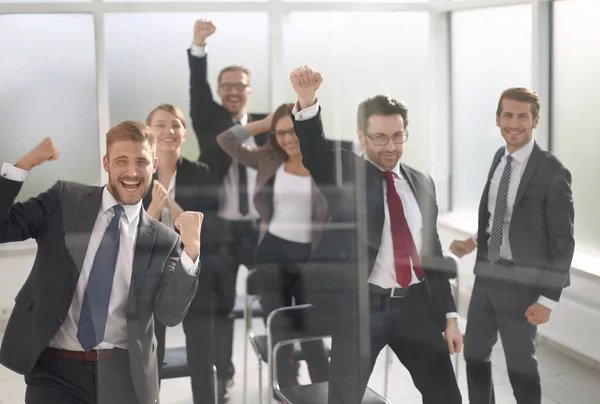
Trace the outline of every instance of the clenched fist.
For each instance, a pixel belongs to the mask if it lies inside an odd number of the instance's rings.
[[[195,22],[194,29],[193,44],[197,46],[206,46],[205,40],[215,32],[216,28],[212,21],[205,19],[200,19]]]
[[[199,212],[187,211],[184,212],[175,220],[174,225],[179,231],[184,248],[189,257],[194,261],[198,258],[200,251],[200,237],[203,218],[203,213]]]
[[[295,91],[298,96],[299,108],[302,110],[316,103],[317,95],[317,91],[320,87],[323,81],[322,75],[309,66],[301,66],[290,72],[290,80]]]
[[[34,167],[42,164],[47,161],[52,161],[58,159],[60,152],[58,148],[52,139],[48,137],[46,138],[32,150],[24,156],[16,163],[16,167],[29,171]]]

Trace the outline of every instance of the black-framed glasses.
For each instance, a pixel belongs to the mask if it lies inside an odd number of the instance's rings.
[[[296,135],[295,129],[293,128],[292,128],[288,130],[278,130],[274,131],[275,136],[279,137],[283,137],[287,134],[289,134],[293,136]]]
[[[402,144],[407,141],[409,136],[408,132],[405,128],[404,131],[396,134],[392,136],[381,134],[377,134],[373,135],[367,134],[367,135],[372,141],[374,145],[379,146],[384,146],[388,144],[391,138],[394,144]]]
[[[236,83],[226,83],[228,82],[219,84],[219,88],[227,92],[229,92],[235,89],[239,92],[241,92],[245,90],[250,85],[243,83],[240,82]]]

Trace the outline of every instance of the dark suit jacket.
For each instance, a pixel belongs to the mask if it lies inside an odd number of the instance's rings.
[[[366,258],[369,275],[372,270],[380,247],[384,221],[384,207],[383,172],[363,158],[349,151],[341,150],[341,182],[337,181],[336,158],[330,142],[325,139],[320,112],[316,117],[303,121],[297,121],[292,117],[300,143],[304,164],[325,196],[330,207],[332,218],[317,252],[313,253],[313,260],[325,263],[338,263],[359,262],[358,250],[367,250]],[[444,272],[444,263],[441,246],[437,231],[437,218],[438,212],[434,184],[430,177],[402,164],[400,169],[408,181],[416,197],[423,219],[423,245],[420,255],[425,274],[425,281],[434,302],[436,320],[441,327],[445,329],[445,313],[457,311],[451,292],[448,274]],[[321,276],[321,281],[316,283],[311,287],[332,288],[334,284],[344,288],[356,288],[357,278],[350,272],[357,271],[357,266],[339,265],[325,265],[328,270],[321,268],[316,276]],[[366,217],[366,229],[358,229],[359,215]],[[366,202],[366,211],[357,209],[357,197]],[[364,181],[361,185],[357,180],[356,172],[364,173]],[[346,273],[342,273],[338,268],[346,268]]]
[[[0,178],[0,243],[12,242],[35,238],[38,246],[35,261],[28,277],[15,299],[15,306],[9,320],[0,350],[0,363],[18,373],[25,374],[29,372],[60,327],[69,310],[92,232],[101,204],[103,188],[62,181],[58,181],[51,189],[22,203],[14,203],[23,183]],[[155,350],[154,317],[167,326],[174,326],[181,322],[197,289],[197,276],[190,276],[180,264],[181,251],[179,238],[175,232],[150,217],[141,209],[127,312],[128,348],[133,383],[141,404],[155,403],[158,398],[158,375]]]
[[[569,271],[574,251],[574,209],[571,188],[571,174],[553,154],[542,150],[536,143],[530,156],[519,185],[512,214],[509,232],[510,245],[517,276],[519,283],[526,288],[530,304],[542,295],[558,302],[563,288],[569,285]],[[479,208],[478,249],[475,273],[483,275],[489,269],[487,264],[488,244],[489,235],[487,229],[490,217],[488,210],[488,197],[491,178],[505,151],[503,146],[495,154],[486,185],[484,189]]]
[[[229,169],[232,159],[216,144],[216,138],[218,134],[226,130],[235,124],[230,112],[215,101],[207,77],[207,56],[199,58],[191,55],[188,49],[188,56],[190,71],[190,115],[201,153],[199,161],[206,163],[217,180],[221,184]],[[260,146],[266,143],[267,133],[255,136],[256,143]],[[264,118],[267,114],[248,114],[248,121],[256,121]]]
[[[250,133],[240,126],[236,126],[220,134],[217,138],[219,144],[227,154],[231,156],[234,160],[257,170],[257,175],[254,193],[254,204],[261,218],[261,224],[260,241],[264,237],[268,229],[268,225],[273,215],[273,185],[276,173],[279,168],[287,159],[285,152],[274,147],[270,144],[255,148],[249,148],[242,143],[247,137],[239,137]],[[312,249],[316,248],[320,241],[323,229],[329,218],[329,210],[326,200],[313,179],[311,188],[312,206]]]
[[[180,158],[177,163],[177,169],[175,181],[175,202],[185,211],[198,211],[204,214],[201,237],[203,254],[211,254],[215,252],[218,247],[220,241],[218,237],[220,223],[217,215],[218,213],[219,204],[217,195],[218,191],[218,186],[214,177],[206,164],[199,162],[191,161],[184,158]],[[152,195],[153,183],[143,201],[144,208],[147,209],[152,200]],[[153,178],[158,180],[158,174],[156,173]]]

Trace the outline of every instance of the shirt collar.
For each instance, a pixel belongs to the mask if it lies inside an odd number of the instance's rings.
[[[529,143],[528,143],[521,148],[515,152],[511,154],[512,157],[520,163],[522,163],[527,160],[530,156],[533,150],[535,142],[534,138],[532,138]],[[507,156],[509,153],[505,146],[505,151],[504,156]]]
[[[248,122],[248,116],[249,115],[245,114],[239,119],[239,123],[243,126],[245,126]]]
[[[110,209],[119,203],[109,191],[106,185],[103,190],[101,208],[102,212],[105,213]],[[142,201],[140,201],[134,205],[121,205],[124,209],[128,223],[130,224],[139,216],[142,204]]]
[[[390,171],[395,174],[395,175],[398,179],[402,180],[404,179],[402,174],[400,170],[400,162],[398,162],[395,167],[391,170],[389,170]],[[377,164],[370,159],[366,153],[363,153],[363,157],[381,171],[383,172],[387,171],[383,169]]]

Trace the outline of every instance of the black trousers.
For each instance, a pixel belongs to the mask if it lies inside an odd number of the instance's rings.
[[[514,270],[511,265],[496,265],[494,269],[508,274],[502,280],[476,275],[475,282],[468,311],[467,326],[464,343],[464,347],[470,404],[495,404],[495,399],[492,378],[492,368],[491,359],[492,349],[498,339],[498,332],[501,336],[506,360],[508,373],[515,397],[518,404],[541,404],[541,387],[537,361],[535,354],[535,335],[538,328],[528,322],[524,314],[531,301],[531,297],[514,281],[506,280],[514,277],[510,276],[510,271]]]
[[[255,253],[258,240],[259,228],[258,221],[223,221],[223,237],[227,242],[224,247],[220,249],[215,292],[216,298],[214,324],[215,360],[219,380],[228,380],[233,378],[235,370],[232,360],[234,320],[230,315],[234,306],[236,297],[236,283],[239,266],[243,264],[250,269],[255,267]]]
[[[139,402],[135,393],[131,376],[129,359],[127,350],[119,350],[116,356],[95,362],[87,362],[62,358],[43,353],[31,371],[25,375],[26,386],[25,404],[138,404]]]
[[[293,297],[296,305],[309,303],[305,300],[300,282],[301,267],[310,257],[311,245],[288,241],[267,233],[263,239],[257,250],[257,263],[259,286],[259,291],[265,324],[270,313],[278,308],[291,306]],[[328,381],[329,360],[322,341],[313,341],[301,344],[303,355],[306,361],[311,379],[313,383]],[[298,385],[296,365],[292,358],[293,347],[289,345],[280,350],[276,366],[278,370],[279,384],[282,388]]]
[[[367,369],[356,369],[354,358],[357,358],[358,341],[352,338],[353,333],[345,327],[337,327],[333,334],[330,369],[330,382],[328,404],[360,404],[375,362],[381,350],[388,344],[400,361],[410,373],[415,385],[422,395],[423,404],[461,404],[462,400],[454,372],[446,342],[435,319],[431,300],[424,284],[412,285],[407,297],[391,300],[388,295],[372,295],[370,311],[371,360]],[[356,379],[360,379],[361,396],[356,396],[355,389],[350,388]]]
[[[193,400],[193,404],[214,404],[214,379],[213,375],[214,355],[214,316],[215,294],[215,276],[218,257],[212,254],[205,254],[201,257],[202,266],[198,281],[198,290],[182,323],[186,339],[187,362],[191,381]],[[165,339],[166,327],[155,321],[155,334],[158,340],[157,355],[159,362],[164,365]],[[159,376],[162,372],[162,366],[159,366]]]

